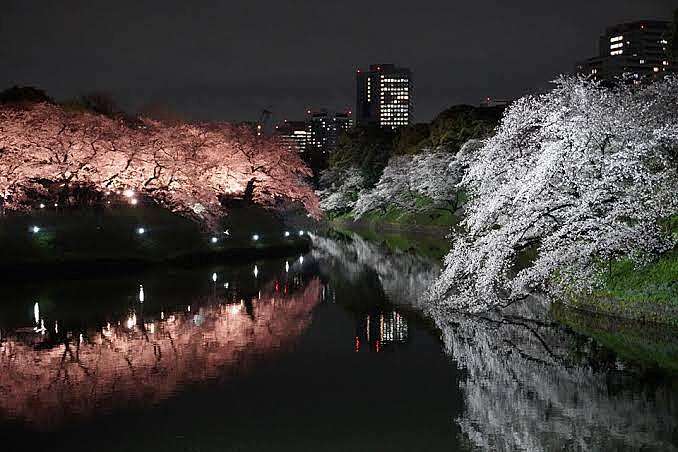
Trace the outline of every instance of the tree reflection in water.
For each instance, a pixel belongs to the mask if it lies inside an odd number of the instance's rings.
[[[436,323],[447,352],[459,366],[466,370],[466,377],[460,386],[465,402],[464,415],[456,420],[465,436],[474,446],[486,450],[674,450],[678,425],[678,383],[670,378],[649,378],[645,371],[622,362],[590,340],[573,334],[553,320],[546,303],[537,297],[503,311],[471,316],[424,305],[421,296],[440,268],[410,254],[396,254],[388,251],[385,246],[366,241],[355,234],[350,240],[338,241],[314,237],[316,258],[341,264],[349,278],[356,278],[364,271],[375,271],[387,296],[395,303],[419,308]]]
[[[193,302],[193,310],[173,313],[160,312],[151,319],[132,313],[116,325],[108,324],[99,330],[60,336],[58,342],[48,334],[37,333],[30,329],[3,337],[0,346],[0,416],[29,422],[40,428],[56,427],[70,416],[88,416],[136,402],[151,404],[174,395],[184,386],[241,372],[262,358],[290,346],[309,325],[313,309],[320,301],[322,285],[317,277],[295,291],[284,294],[273,290],[235,304],[202,305]]]

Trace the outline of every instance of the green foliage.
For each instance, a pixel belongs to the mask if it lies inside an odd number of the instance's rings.
[[[395,155],[414,154],[421,151],[428,143],[430,135],[430,128],[429,124],[422,123],[418,123],[400,129],[398,135],[394,151]]]
[[[471,139],[478,139],[486,137],[492,133],[502,116],[504,107],[475,107],[467,105],[456,105],[439,114],[431,123],[428,145],[435,148],[440,147],[447,147],[455,151],[459,149],[465,142]]]
[[[631,303],[644,303],[661,304],[678,308],[678,251],[674,251],[655,262],[638,269],[634,262],[628,258],[612,262],[608,272],[603,272],[601,276],[603,286],[594,293],[599,296],[608,297]]]
[[[393,152],[394,134],[391,130],[372,126],[358,126],[340,135],[338,149],[331,157],[330,164],[330,169],[343,169],[353,166],[359,168],[364,178],[365,187],[371,187],[376,183]]]
[[[662,220],[661,219],[660,224],[665,231],[667,235],[671,236],[674,240],[678,241],[678,215],[674,215],[670,217]]]
[[[453,206],[450,204],[439,206],[434,206],[429,198],[422,197],[418,197],[415,203],[422,208],[416,212],[412,212],[392,205],[381,211],[371,211],[367,213],[360,218],[360,223],[376,227],[384,224],[404,227],[417,226],[428,226],[441,227],[456,226],[461,219],[453,213]],[[349,219],[353,222],[353,217],[349,214],[344,214],[333,219],[344,221]]]

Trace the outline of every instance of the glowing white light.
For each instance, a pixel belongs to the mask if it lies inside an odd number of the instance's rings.
[[[35,302],[34,307],[34,315],[35,323],[38,324],[39,320],[40,315],[39,317],[40,312],[39,310],[39,306],[38,302]]]
[[[134,198],[130,200],[130,203],[133,205],[137,205],[138,202],[136,198]]]
[[[304,231],[302,230],[299,231],[299,236],[303,236],[304,235]]]
[[[230,233],[228,229],[223,232],[225,234],[223,235],[229,236],[230,234]]]
[[[229,287],[229,283],[227,282],[225,283],[224,283],[223,287],[226,289],[230,288]]]
[[[137,233],[140,235],[142,235],[146,232],[145,229],[146,228],[141,227],[137,229]]]
[[[218,242],[218,238],[216,237],[211,237],[211,241],[212,243],[216,243]]]
[[[216,282],[217,280],[217,274],[216,272],[212,274],[212,278],[213,282]]]
[[[303,256],[300,256],[299,259],[299,263],[302,264],[303,264],[304,259]]]
[[[164,320],[164,311],[161,311],[161,320]]]
[[[285,271],[288,272],[289,272],[289,261],[286,261],[285,266]]]
[[[142,304],[143,303],[145,299],[144,288],[143,290],[143,285],[140,285],[139,292],[139,300]]]
[[[187,307],[187,311],[190,312],[191,311],[191,307],[189,304]]]
[[[254,234],[252,237],[252,238],[254,241],[258,241],[260,237],[258,234]]]
[[[137,321],[136,314],[134,314],[128,318],[126,324],[127,328],[130,329],[131,329],[136,325]]]
[[[134,192],[135,191],[127,189],[129,190],[124,190],[123,195],[126,197],[130,198],[134,196]]]
[[[31,228],[31,232],[35,234],[38,234],[36,233],[40,232],[41,228],[38,226],[32,226]]]
[[[290,236],[290,232],[289,231],[285,231],[284,233],[284,237],[288,237]]]
[[[58,207],[58,203],[54,203],[54,207]]]
[[[44,203],[40,203],[39,207],[41,208],[39,209],[43,209],[45,208],[45,204]]]
[[[58,323],[56,320],[54,326],[55,333],[59,334],[58,333]]]
[[[255,265],[254,268],[253,273],[256,279],[257,276],[258,278],[258,273],[259,273],[257,265]]]

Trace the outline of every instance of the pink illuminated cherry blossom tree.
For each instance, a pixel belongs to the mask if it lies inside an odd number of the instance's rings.
[[[312,217],[319,217],[317,197],[304,180],[312,174],[295,152],[287,151],[275,138],[259,137],[250,128],[221,123],[160,122],[141,117],[133,121],[113,118],[87,111],[67,111],[57,105],[40,103],[27,105],[7,105],[0,108],[0,203],[8,210],[20,210],[32,205],[34,198],[47,194],[48,187],[56,185],[66,190],[73,187],[86,186],[98,191],[117,191],[132,190],[150,198],[177,213],[215,229],[225,212],[224,199],[242,198],[266,207],[277,207],[284,201],[301,203]]]

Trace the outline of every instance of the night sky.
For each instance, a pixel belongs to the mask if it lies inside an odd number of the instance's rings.
[[[416,121],[426,121],[445,108],[458,103],[477,104],[483,96],[516,97],[539,88],[559,73],[571,71],[577,61],[596,54],[598,38],[607,25],[641,19],[670,19],[676,0],[554,1],[499,0],[495,1],[420,1],[374,0],[329,2],[321,0],[233,1],[165,0],[161,1],[23,0],[1,0],[0,5],[0,90],[15,84],[38,86],[60,101],[90,92],[109,92],[127,112],[161,105],[188,119],[256,120],[264,107],[274,112],[274,120],[301,118],[306,108],[346,109],[353,106],[355,70],[373,63],[393,63],[413,69]]]

